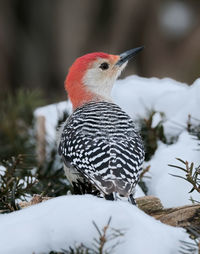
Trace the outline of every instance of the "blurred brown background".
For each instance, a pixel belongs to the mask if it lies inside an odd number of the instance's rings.
[[[39,88],[43,90],[46,97],[50,101],[61,100],[65,98],[63,83],[69,67],[78,56],[95,51],[104,51],[108,53],[117,54],[137,46],[145,45],[145,50],[137,56],[137,60],[131,62],[123,76],[135,73],[145,77],[170,77],[190,84],[199,77],[200,63],[200,0],[194,0],[121,0],[59,0],[55,1],[49,0],[0,0],[0,91],[14,91],[21,86],[32,89]]]

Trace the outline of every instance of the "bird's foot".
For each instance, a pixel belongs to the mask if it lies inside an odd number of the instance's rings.
[[[128,198],[128,201],[132,204],[136,206],[137,205],[135,200],[133,196],[133,194],[130,194]]]

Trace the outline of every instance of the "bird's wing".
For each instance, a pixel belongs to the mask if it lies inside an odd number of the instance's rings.
[[[113,192],[118,192],[123,195],[127,195],[138,180],[138,175],[141,165],[138,166],[136,158],[137,154],[132,151],[137,149],[134,139],[130,137],[118,139],[109,139],[107,135],[101,131],[96,131],[92,136],[90,132],[77,131],[68,127],[63,130],[68,133],[61,140],[59,148],[59,152],[64,158],[67,161],[72,165],[100,190],[105,194],[109,194]]]

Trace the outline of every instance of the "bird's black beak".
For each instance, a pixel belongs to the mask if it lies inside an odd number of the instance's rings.
[[[138,47],[127,51],[121,54],[120,53],[120,58],[118,62],[116,64],[117,66],[121,66],[122,64],[126,62],[133,57],[139,52],[144,49],[144,46],[140,46],[142,47]]]

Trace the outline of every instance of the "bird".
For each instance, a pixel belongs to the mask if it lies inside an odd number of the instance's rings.
[[[88,193],[96,194],[108,200],[116,200],[125,198],[131,203],[135,205],[136,203],[134,198],[135,188],[140,176],[145,155],[143,142],[140,135],[136,129],[133,121],[130,116],[112,101],[111,92],[115,82],[130,59],[143,49],[143,46],[126,51],[119,55],[114,55],[101,52],[90,53],[77,58],[70,68],[64,84],[69,98],[72,104],[73,112],[62,125],[59,132],[58,147],[58,152],[64,163],[64,169],[67,178],[74,188],[82,190],[82,194],[87,192],[83,189],[89,189]]]

